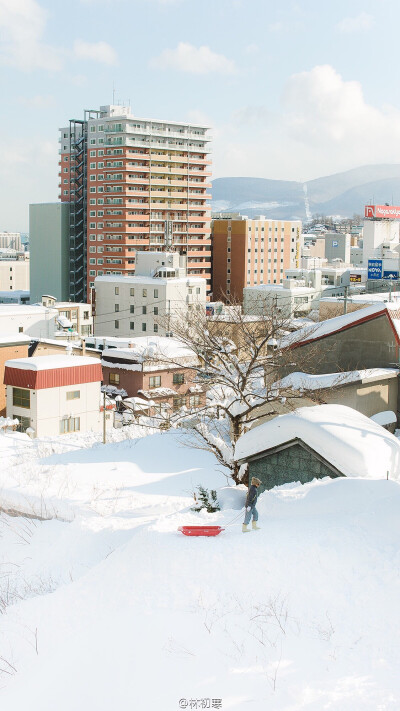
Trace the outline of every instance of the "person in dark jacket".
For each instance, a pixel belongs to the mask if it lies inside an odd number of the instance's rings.
[[[258,513],[256,507],[257,500],[258,496],[258,488],[262,482],[258,478],[252,477],[250,486],[247,494],[245,508],[246,510],[244,522],[242,525],[242,532],[249,532],[248,525],[250,521],[251,517],[253,517],[252,524],[252,530],[260,530],[257,525],[258,517]]]

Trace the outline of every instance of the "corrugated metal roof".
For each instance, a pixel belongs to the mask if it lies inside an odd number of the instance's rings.
[[[4,384],[34,390],[67,386],[102,381],[103,377],[101,364],[99,362],[89,365],[79,365],[69,368],[39,370],[24,370],[20,368],[5,367],[4,380]]]

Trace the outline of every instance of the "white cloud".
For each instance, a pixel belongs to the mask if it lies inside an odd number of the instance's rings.
[[[54,70],[60,69],[61,63],[60,53],[57,49],[45,44],[42,40],[47,18],[45,10],[34,0],[0,0],[0,37],[1,41],[0,62],[7,65],[15,66],[24,70],[43,68]]]
[[[43,37],[45,32],[47,20],[47,13],[36,0],[0,0],[0,64],[15,67],[24,71],[29,71],[37,69],[46,69],[52,72],[61,70],[69,57],[88,59],[111,65],[117,64],[117,58],[114,49],[106,42],[89,43],[82,40],[76,40],[72,51],[65,48],[52,46],[44,41]]]
[[[101,41],[94,43],[85,42],[82,40],[75,40],[73,48],[74,55],[78,58],[91,60],[110,65],[117,65],[117,56],[115,50],[107,42]]]
[[[157,57],[153,58],[150,62],[151,66],[163,69],[171,68],[180,71],[196,74],[216,73],[223,74],[233,74],[235,70],[234,62],[223,55],[214,52],[207,46],[196,47],[188,43],[180,42],[175,49],[166,49]]]
[[[215,164],[217,176],[226,175],[242,175],[283,179],[309,179],[363,165],[398,162],[398,147],[400,143],[400,111],[392,106],[376,107],[366,102],[360,82],[346,81],[328,64],[291,76],[282,94],[282,109],[274,115],[266,106],[247,106],[237,110],[231,123],[219,128],[220,141],[215,142]]]
[[[374,23],[374,17],[364,12],[361,12],[360,14],[354,17],[349,17],[345,18],[338,23],[336,27],[340,32],[347,33],[352,33],[363,32],[367,31],[371,29]]]

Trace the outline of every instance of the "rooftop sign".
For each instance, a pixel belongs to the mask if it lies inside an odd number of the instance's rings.
[[[400,220],[400,206],[376,205],[365,205],[365,218],[374,219],[385,219]]]

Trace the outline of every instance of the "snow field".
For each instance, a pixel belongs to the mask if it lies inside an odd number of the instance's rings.
[[[210,454],[184,448],[175,432],[83,448],[78,440],[63,441],[62,451],[32,459],[32,443],[19,453],[20,465],[3,468],[1,494],[11,501],[41,499],[44,506],[69,513],[67,520],[34,521],[0,516],[0,602],[11,587],[15,596],[0,611],[0,676],[0,709],[18,711],[28,707],[45,711],[100,711],[140,709],[147,711],[176,711],[182,698],[222,698],[222,709],[289,711],[330,709],[334,711],[394,711],[400,707],[399,654],[396,632],[399,624],[399,594],[400,486],[396,481],[344,479],[315,481],[305,486],[289,485],[263,494],[258,503],[261,531],[241,534],[241,517],[231,525],[244,503],[245,488],[229,489]],[[213,514],[191,512],[191,492],[197,484],[219,489],[223,511]],[[198,522],[219,523],[227,529],[217,538],[188,538],[177,532],[178,525]],[[15,461],[5,452],[4,461]]]

